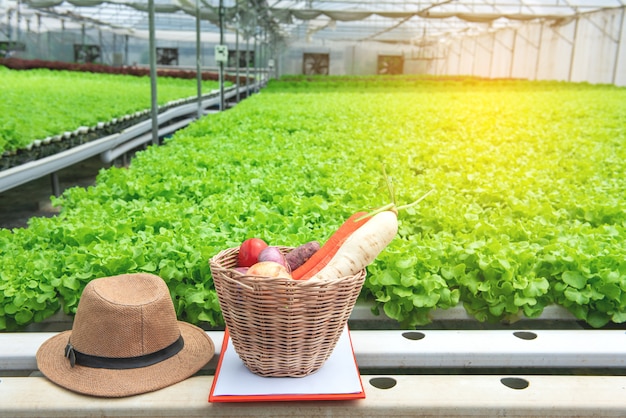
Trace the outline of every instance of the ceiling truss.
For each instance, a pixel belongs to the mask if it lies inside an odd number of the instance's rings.
[[[198,10],[202,21],[201,31],[219,31],[220,1],[223,7],[225,29],[231,33],[237,31],[245,37],[269,36],[289,42],[320,40],[324,42],[359,42],[372,41],[413,44],[443,37],[502,28],[531,20],[554,20],[570,18],[603,9],[626,7],[626,0],[445,0],[423,1],[386,0],[374,1],[353,0],[155,0],[156,26],[163,33],[168,32],[195,31],[195,17]],[[64,23],[106,28],[127,32],[144,31],[148,28],[148,0],[0,0],[0,16],[6,14],[6,23],[18,25],[28,21],[28,30],[51,30],[48,23],[42,26],[42,19],[55,19]]]

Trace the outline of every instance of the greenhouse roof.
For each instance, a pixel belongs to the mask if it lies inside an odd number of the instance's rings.
[[[422,1],[384,0],[374,1],[340,0],[223,0],[224,29],[231,34],[237,31],[244,36],[254,36],[265,32],[289,42],[318,40],[355,42],[370,41],[416,44],[440,39],[447,36],[468,35],[515,25],[523,21],[538,20],[566,21],[578,15],[604,9],[625,7],[626,0],[456,0]],[[17,25],[24,25],[23,30],[46,31],[62,27],[98,27],[140,37],[148,36],[148,0],[0,0],[0,11],[18,16]],[[199,11],[202,33],[219,31],[220,0],[154,0],[155,26],[160,39],[186,40],[194,38],[196,15]]]

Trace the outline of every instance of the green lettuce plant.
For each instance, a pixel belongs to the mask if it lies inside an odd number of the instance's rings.
[[[19,327],[50,315],[60,307],[72,315],[85,284],[96,277],[143,270],[162,276],[168,284],[180,319],[219,327],[222,320],[207,260],[223,249],[237,245],[247,237],[258,236],[272,244],[294,246],[310,240],[324,241],[352,213],[388,204],[387,187],[379,174],[382,163],[396,186],[398,202],[408,202],[432,189],[436,190],[417,206],[400,213],[399,235],[369,268],[362,295],[377,309],[410,328],[428,323],[433,311],[461,305],[479,321],[513,321],[525,317],[538,317],[549,304],[560,304],[594,328],[626,321],[626,119],[626,89],[610,86],[553,82],[422,79],[408,77],[351,79],[331,77],[325,81],[279,80],[226,112],[205,117],[177,133],[162,146],[139,152],[129,167],[102,170],[94,187],[69,189],[55,201],[62,213],[50,219],[32,219],[28,228],[0,232],[3,328]]]
[[[120,75],[66,71],[53,71],[45,69],[21,70],[12,70],[0,65],[0,155],[5,151],[13,151],[25,147],[36,140],[72,131],[83,126],[95,126],[100,122],[104,122],[150,108],[150,78]],[[191,97],[198,93],[195,80],[160,77],[157,81],[157,97],[159,106],[174,100]],[[202,85],[205,93],[217,89],[219,85],[216,81],[205,81]]]

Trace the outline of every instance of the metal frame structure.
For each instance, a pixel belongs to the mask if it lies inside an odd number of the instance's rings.
[[[392,43],[418,43],[428,39],[450,36],[470,30],[477,31],[506,27],[521,21],[570,19],[586,13],[626,6],[625,0],[597,0],[592,2],[583,0],[456,0],[407,1],[403,0],[364,1],[350,0],[224,0],[221,7],[218,0],[160,0],[135,2],[123,0],[1,0],[0,9],[5,12],[9,35],[14,37],[20,31],[53,29],[53,22],[66,25],[87,25],[105,28],[133,36],[141,35],[150,29],[148,13],[151,2],[157,15],[155,23],[164,38],[175,33],[194,31],[196,14],[202,21],[202,32],[218,32],[220,24],[219,10],[223,9],[224,29],[231,33],[238,31],[244,36],[255,33],[259,30],[266,31],[272,36],[290,42],[313,36],[328,41],[342,41],[361,42],[367,40]]]
[[[137,46],[134,59],[129,58],[129,40],[148,41],[168,47],[196,48],[195,59],[188,55],[182,66],[207,67],[214,63],[213,53],[202,49],[208,45],[227,44],[237,50],[254,51],[255,67],[266,67],[273,61],[277,75],[298,72],[302,67],[302,54],[332,51],[329,74],[371,74],[376,72],[376,65],[356,66],[345,55],[352,55],[359,62],[376,62],[376,56],[358,56],[358,50],[385,55],[404,55],[405,73],[418,73],[586,81],[626,85],[626,65],[625,18],[626,0],[414,0],[359,1],[355,0],[146,0],[134,2],[126,0],[0,0],[0,16],[6,14],[6,19],[0,19],[0,40],[16,42],[30,37],[40,50],[39,44],[50,45],[50,37],[58,37],[57,43],[67,42],[63,33],[74,30],[74,42],[88,41],[101,44],[103,59],[112,60],[113,52],[124,49],[124,66],[137,61]],[[603,48],[595,48],[589,39],[583,38],[589,32]],[[488,65],[478,64],[474,52],[488,59]],[[290,62],[286,55],[300,54],[299,63]],[[533,69],[521,63],[521,59],[533,61]],[[597,49],[606,50],[603,56],[595,56]],[[108,34],[109,44],[103,45],[104,34]],[[558,53],[558,63],[549,60]],[[566,70],[559,68],[566,62],[570,63]],[[41,58],[50,59],[50,50]],[[528,56],[519,56],[523,49]],[[585,67],[590,65],[597,67],[592,70]]]
[[[199,114],[210,113],[209,109],[222,106],[224,99],[232,99],[242,94],[248,95],[251,90],[258,89],[257,85],[231,87],[225,91],[216,91],[199,97],[198,103],[192,100],[175,103],[162,112],[148,119],[123,130],[123,131],[81,144],[53,155],[0,171],[0,193],[36,179],[51,174],[52,191],[54,195],[58,196],[60,191],[56,172],[98,155],[104,163],[109,164],[119,157],[135,149],[150,143],[158,143],[159,139],[172,133],[184,127],[197,118]],[[67,138],[78,135],[83,131],[96,130],[98,126],[80,128],[73,132],[67,132],[63,135]],[[129,120],[135,115],[128,115]],[[53,141],[58,138],[48,138]]]

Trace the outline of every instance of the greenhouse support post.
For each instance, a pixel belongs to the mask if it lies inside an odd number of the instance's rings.
[[[16,4],[16,41],[20,43],[21,37],[21,30],[20,26],[21,18],[21,2],[22,1],[18,0]]]
[[[254,54],[251,56],[254,61],[254,71],[252,72],[254,75],[255,89],[255,93],[257,92],[256,88],[257,84],[256,84],[259,80],[259,54],[257,49],[258,25],[258,21],[256,13],[254,15]]]
[[[11,22],[12,14],[13,13],[11,9],[8,9],[6,13],[7,13],[7,38],[9,42],[12,40],[12,26]]]
[[[245,72],[246,76],[246,97],[250,96],[249,95],[249,88],[250,66],[250,35],[249,30],[246,34],[246,70]]]
[[[492,71],[493,73],[494,59],[494,54],[496,46],[497,41],[495,31],[493,34],[492,32],[491,46],[489,51],[490,55],[488,73],[488,78],[494,77],[493,76]]]
[[[580,16],[577,16],[575,20],[574,35],[573,34],[572,47],[570,59],[570,63],[568,77],[568,81],[572,81],[574,63],[575,59],[576,47],[577,39],[578,35],[578,31]]]
[[[85,45],[86,31],[85,24],[82,24],[81,27],[81,46],[83,49],[84,52]]]
[[[256,84],[259,80],[259,57],[258,38],[259,34],[257,29],[255,29],[254,40],[254,68],[255,88],[255,92],[258,92],[258,84]]]
[[[617,82],[618,67],[620,59],[620,54],[622,42],[625,15],[626,11],[626,6],[621,8],[621,15],[616,47],[616,56],[614,62],[612,78],[612,84],[616,84]]]
[[[472,54],[472,70],[471,74],[474,76],[476,76],[476,66],[477,58],[476,60],[478,42],[476,37],[475,36],[473,40],[474,42],[474,46]]]
[[[262,60],[261,62],[263,71],[263,81],[267,80],[268,72],[267,73],[268,61],[268,43],[267,38],[268,30],[266,29],[262,32],[261,55]]]
[[[237,19],[236,34],[235,46],[236,62],[236,71],[235,75],[236,83],[237,87],[240,87],[240,74],[239,70],[240,64],[239,38],[240,23],[240,19],[238,15]],[[240,93],[239,88],[237,88],[236,99],[236,103],[239,103],[240,99]]]
[[[258,80],[259,80],[258,75],[258,62],[259,54],[257,48],[257,39],[259,30],[258,28],[258,24],[257,13],[254,16],[254,30],[253,34],[254,38],[254,43],[253,47],[254,55],[253,53],[254,67],[253,73],[255,84],[255,93],[257,92],[256,88]]]
[[[256,27],[254,30],[255,32],[251,32],[250,36],[252,37],[250,44],[252,49],[252,58],[251,56],[252,64],[250,71],[251,76],[256,82],[256,62],[257,58],[256,43]],[[252,87],[253,89],[254,87],[254,83]]]
[[[510,49],[511,55],[510,54],[509,74],[509,78],[513,78],[514,67],[515,61],[515,50],[517,38],[518,34],[517,29],[513,29],[513,36],[512,45]]]
[[[355,62],[356,56],[355,58],[356,52],[356,45],[352,45],[354,46],[351,46],[351,59],[350,63],[351,67],[350,74],[353,75],[355,74]]]
[[[265,70],[265,81],[267,82],[268,81],[270,76],[269,61],[271,57],[271,48],[269,34],[269,29],[266,29],[264,33],[264,54],[263,67]]]
[[[157,84],[156,79],[157,75],[156,68],[156,58],[155,35],[155,24],[154,20],[155,10],[154,0],[149,0],[148,7],[149,5],[149,44],[150,66],[151,94],[151,108],[152,130],[152,145],[158,145],[158,119],[157,108]]]
[[[219,65],[219,73],[220,95],[220,111],[223,111],[225,107],[224,92],[224,62],[220,60]],[[220,45],[224,45],[224,9],[223,0],[220,0],[219,5],[219,15],[220,37]]]
[[[539,28],[538,43],[536,48],[537,50],[537,56],[535,66],[535,80],[538,80],[540,64],[541,54],[541,45],[543,38],[543,33],[545,22],[539,26]]]
[[[197,118],[200,119],[202,115],[202,80],[201,57],[201,41],[200,18],[200,10],[198,0],[196,0],[196,17],[195,21],[196,27],[196,70],[197,92]]]
[[[100,63],[103,64],[104,64],[104,60],[103,53],[104,49],[103,46],[103,42],[102,31],[100,30],[98,30],[98,40],[100,51]]]
[[[457,74],[460,74],[461,72],[461,63],[463,55],[463,44],[464,40],[462,37],[459,47],[458,57],[457,68]]]
[[[128,46],[129,40],[129,35],[125,34],[127,35],[124,35],[124,64],[127,65],[128,65],[129,50],[129,44]]]

